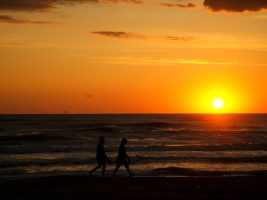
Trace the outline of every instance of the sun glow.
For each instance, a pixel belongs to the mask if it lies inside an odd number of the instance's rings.
[[[223,108],[224,106],[224,101],[221,99],[216,99],[214,100],[213,100],[212,104],[213,108],[219,110]]]
[[[202,113],[238,113],[243,110],[248,103],[246,99],[248,98],[242,94],[242,88],[237,87],[230,84],[230,85],[226,83],[216,84],[208,83],[208,84],[197,86],[191,89],[194,91],[198,91],[190,97],[193,100],[189,103],[192,103],[194,110],[197,110],[197,112]],[[242,101],[241,102],[238,100],[242,99]]]

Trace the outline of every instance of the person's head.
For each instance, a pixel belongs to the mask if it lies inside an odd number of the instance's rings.
[[[105,142],[105,140],[103,136],[100,136],[99,139],[99,143],[104,144]]]
[[[121,141],[121,145],[123,146],[127,143],[127,139],[125,138],[124,137]]]

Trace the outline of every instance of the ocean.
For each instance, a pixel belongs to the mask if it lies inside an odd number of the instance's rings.
[[[106,141],[105,145],[106,153],[111,160],[115,161],[119,145],[122,138],[127,138],[128,142],[126,146],[127,152],[131,159],[130,167],[135,176],[231,176],[258,175],[267,172],[267,114],[121,114],[77,115],[67,114],[65,115],[0,115],[0,177],[16,177],[62,175],[88,175],[89,170],[97,165],[95,157],[98,140],[100,136],[104,136]],[[107,176],[111,176],[116,164],[112,163],[107,165]],[[126,171],[122,166],[118,172],[118,176],[127,176]],[[101,172],[97,171],[93,176],[101,176]]]

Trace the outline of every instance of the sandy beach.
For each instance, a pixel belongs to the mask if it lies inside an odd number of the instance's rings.
[[[215,200],[222,199],[267,199],[267,176],[229,177],[132,177],[134,178],[126,177],[109,177],[103,178],[99,177],[77,176],[53,176],[49,177],[10,179],[2,179],[0,182],[1,197],[4,199],[87,199],[109,200],[116,199],[196,199],[211,199]]]

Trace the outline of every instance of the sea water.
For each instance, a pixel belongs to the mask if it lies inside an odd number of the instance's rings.
[[[136,176],[169,176],[248,175],[255,175],[267,172],[267,115],[263,114],[130,114],[108,115],[104,114],[94,115],[75,115],[67,114],[65,115],[0,115],[0,177],[40,176],[70,174],[88,175],[89,170],[97,165],[95,157],[98,140],[100,136],[104,136],[106,140],[105,144],[106,154],[112,161],[116,160],[118,147],[122,138],[127,138],[128,142],[126,146],[127,152],[131,159],[130,168]],[[112,163],[107,165],[107,176],[111,176],[116,164]],[[119,176],[128,176],[122,166],[118,173]],[[98,171],[93,175],[100,176],[102,172]]]

